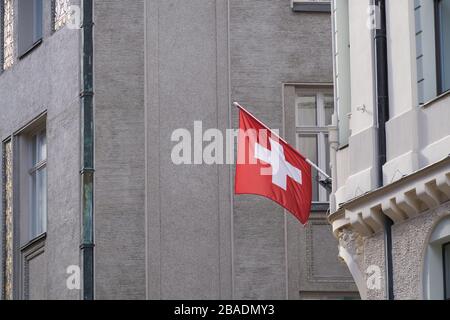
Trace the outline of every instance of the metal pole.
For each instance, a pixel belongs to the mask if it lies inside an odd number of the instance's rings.
[[[82,257],[83,269],[83,300],[94,300],[94,294],[94,216],[94,142],[93,103],[94,99],[93,78],[93,0],[83,0],[82,49],[81,74],[82,74],[82,90],[80,95],[81,101],[81,114],[82,122],[81,129],[82,141],[81,174],[82,218],[82,236],[80,248]]]
[[[378,138],[378,181],[379,187],[383,187],[383,166],[386,162],[387,157],[386,134],[386,123],[389,119],[389,96],[388,73],[387,39],[386,0],[375,0],[375,5],[379,10],[379,24],[375,32],[376,75],[377,101]],[[385,257],[385,268],[386,296],[388,300],[394,300],[394,294],[393,283],[394,279],[393,272],[392,234],[392,228],[393,222],[389,217],[385,215],[384,231]]]

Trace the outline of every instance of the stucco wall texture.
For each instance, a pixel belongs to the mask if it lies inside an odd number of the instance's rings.
[[[193,131],[194,120],[202,120],[204,130],[211,128],[227,129],[237,126],[237,111],[230,106],[233,101],[240,101],[271,127],[283,130],[282,83],[332,82],[331,23],[329,14],[293,13],[289,1],[193,0],[188,2],[147,0],[143,1],[97,1],[95,6],[96,162],[96,288],[98,298],[137,298],[164,299],[190,298],[207,299],[286,299],[286,278],[285,218],[282,210],[269,202],[250,196],[232,197],[233,168],[226,166],[175,166],[170,159],[172,147],[171,134],[180,127]],[[331,248],[337,248],[337,243],[330,243]]]
[[[42,276],[44,287],[34,298],[63,299],[79,299],[80,292],[68,290],[66,286],[66,268],[71,265],[80,265],[79,253],[80,237],[80,194],[79,189],[80,151],[80,128],[79,95],[80,91],[79,66],[79,47],[80,39],[78,30],[65,28],[53,34],[51,30],[50,15],[46,15],[43,24],[44,35],[43,42],[28,55],[19,60],[15,57],[15,63],[12,68],[0,74],[0,136],[2,140],[11,136],[45,111],[47,113],[48,169],[48,217],[45,259],[39,258],[30,263],[30,274]],[[51,12],[50,1],[44,1],[44,12]],[[19,214],[18,207],[14,214]],[[28,229],[19,231],[27,233]],[[43,276],[38,271],[44,272]]]
[[[445,217],[450,215],[450,201],[438,208],[429,211],[405,223],[393,226],[393,245],[394,287],[395,298],[402,300],[417,300],[424,299],[423,276],[426,252],[428,245],[428,241],[436,225]]]
[[[396,300],[419,300],[424,299],[424,291],[423,282],[425,263],[425,259],[431,234],[442,219],[450,215],[450,203],[446,203],[438,208],[425,212],[414,218],[401,223],[395,224],[392,228],[392,237],[393,271],[394,277],[393,281],[394,291],[394,296]],[[380,268],[381,272],[381,288],[367,288],[367,299],[374,300],[386,299],[385,288],[385,276],[384,235],[382,231],[370,237],[364,238],[362,247],[358,248],[362,253],[359,266],[367,281],[372,274],[366,272],[370,266],[376,266]],[[355,250],[351,251],[357,256]]]
[[[188,5],[182,0],[94,0],[95,182],[95,290],[97,299],[298,299],[301,284],[299,268],[307,267],[299,248],[304,238],[318,239],[327,226],[323,212],[316,215],[318,236],[307,236],[289,217],[286,222],[283,210],[269,201],[251,196],[233,197],[233,167],[218,165],[175,166],[169,158],[174,144],[171,140],[172,131],[181,128],[193,129],[194,121],[202,120],[204,129],[237,127],[237,111],[230,106],[233,101],[239,101],[272,128],[284,130],[283,83],[332,83],[331,22],[328,13],[293,13],[288,0],[190,0]],[[40,290],[41,283],[33,280],[33,298],[80,299],[80,292],[66,288],[66,267],[80,264],[80,64],[80,31],[67,28],[51,33],[50,15],[46,15],[44,42],[0,76],[0,137],[5,139],[43,112],[47,111],[48,157],[48,231],[44,256],[32,262],[30,275],[45,272],[45,290]],[[314,251],[314,264],[329,260],[329,254],[337,254],[337,242],[331,241],[322,250]],[[310,283],[307,289],[330,292],[348,290],[350,285],[331,282],[327,286]],[[341,266],[335,270],[330,266],[331,275],[340,275]],[[44,12],[50,12],[50,1],[44,1]],[[289,247],[286,239],[298,241]],[[318,268],[322,276],[324,268]]]

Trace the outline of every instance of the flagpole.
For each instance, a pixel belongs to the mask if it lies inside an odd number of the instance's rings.
[[[321,169],[314,163],[311,160],[307,159],[306,158],[306,162],[309,164],[314,168],[321,174],[326,178],[332,180],[332,178],[326,173]]]
[[[308,164],[309,164],[328,180],[332,180],[332,179],[329,175],[313,162],[310,160],[306,158],[305,159]],[[259,120],[252,114],[237,102],[232,103],[238,108],[242,110],[248,114],[254,119],[259,122],[262,126],[267,127],[266,125]],[[288,144],[286,141],[274,132],[272,130],[272,134],[273,134],[280,140],[287,144]]]

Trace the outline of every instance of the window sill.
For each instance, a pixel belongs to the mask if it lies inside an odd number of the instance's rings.
[[[292,10],[295,12],[308,12],[331,13],[331,3],[329,2],[310,2],[304,1],[306,2],[293,2],[292,5]]]
[[[313,203],[311,207],[311,212],[314,213],[328,212],[330,208],[330,204],[328,203]]]
[[[422,108],[426,109],[430,107],[435,103],[449,96],[450,96],[450,90],[449,90],[445,92],[436,97],[429,101],[419,106]]]
[[[18,57],[19,60],[23,59],[27,56],[33,51],[41,45],[43,41],[42,39],[41,39],[36,42],[28,49]]]
[[[20,249],[21,252],[25,251],[39,243],[45,241],[47,236],[47,233],[43,233],[32,240],[30,240],[27,244],[23,245]]]

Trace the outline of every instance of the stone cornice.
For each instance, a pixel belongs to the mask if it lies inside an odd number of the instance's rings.
[[[424,168],[393,183],[361,196],[341,205],[338,211],[331,214],[328,218],[333,227],[333,231],[336,237],[338,237],[339,231],[345,228],[350,228],[363,236],[369,236],[383,229],[384,215],[390,217],[396,224],[417,216],[450,200],[450,156],[434,164]]]

